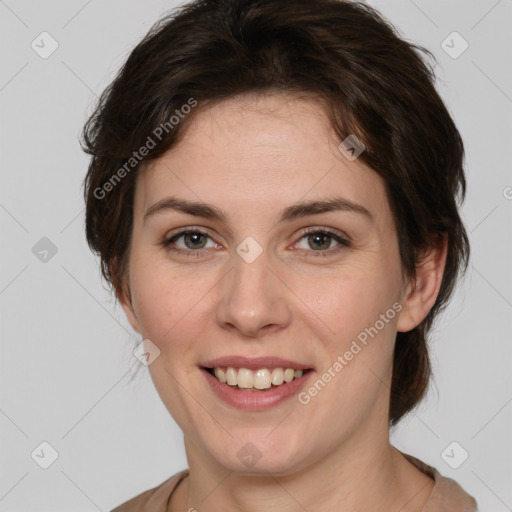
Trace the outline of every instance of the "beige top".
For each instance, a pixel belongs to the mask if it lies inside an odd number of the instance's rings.
[[[407,459],[422,471],[435,480],[434,487],[428,500],[421,512],[477,512],[477,507],[475,499],[463,490],[461,486],[452,479],[443,476],[434,468],[412,456],[401,452]],[[148,490],[138,495],[115,508],[110,512],[167,512],[172,493],[183,479],[188,476],[188,468],[177,473],[156,487]]]

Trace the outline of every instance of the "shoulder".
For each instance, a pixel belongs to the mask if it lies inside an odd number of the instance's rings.
[[[148,490],[143,492],[118,506],[109,512],[166,512],[170,496],[177,486],[180,481],[188,475],[188,468],[177,473],[157,486]]]
[[[470,495],[454,480],[440,474],[435,468],[408,454],[402,453],[408,460],[425,473],[434,479],[435,483],[431,494],[422,512],[477,512],[477,504],[475,499]]]

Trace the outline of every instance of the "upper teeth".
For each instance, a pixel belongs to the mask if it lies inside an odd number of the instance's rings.
[[[248,389],[252,388],[259,389],[266,389],[270,388],[272,384],[277,386],[283,384],[283,382],[290,382],[295,378],[300,378],[303,374],[303,370],[295,370],[292,368],[276,368],[271,371],[265,368],[254,371],[244,368],[227,367],[226,369],[217,366],[214,370],[215,375],[220,382],[230,385]]]

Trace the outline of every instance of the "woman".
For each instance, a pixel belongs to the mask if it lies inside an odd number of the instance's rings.
[[[183,431],[189,468],[116,508],[117,512],[139,511],[220,510],[339,511],[367,510],[414,512],[474,511],[477,503],[456,482],[389,444],[389,430],[424,397],[430,371],[426,338],[435,318],[447,304],[458,277],[466,269],[470,245],[457,208],[465,192],[462,139],[434,87],[435,75],[420,57],[420,48],[404,42],[375,10],[362,3],[335,0],[253,1],[240,0],[195,1],[157,23],[131,54],[84,129],[84,148],[92,157],[85,183],[87,241],[100,256],[103,274],[114,289],[132,326],[144,341],[140,353],[164,404]]]

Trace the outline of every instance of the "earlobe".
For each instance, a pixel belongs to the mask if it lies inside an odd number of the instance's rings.
[[[441,285],[446,262],[448,243],[448,237],[446,233],[441,234],[437,234],[429,247],[418,257],[418,261],[416,267],[416,278],[409,281],[404,294],[402,302],[403,308],[397,323],[397,331],[402,332],[407,332],[411,330],[421,323],[435,304]]]

